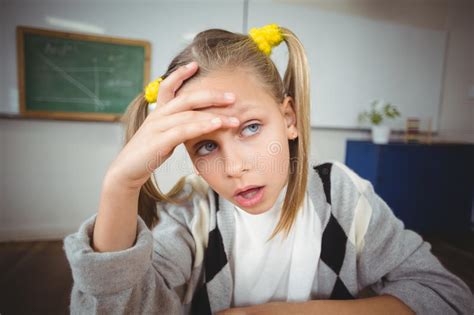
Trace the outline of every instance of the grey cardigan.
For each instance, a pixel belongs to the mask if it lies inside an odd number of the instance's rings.
[[[78,232],[67,236],[64,240],[64,248],[71,267],[74,283],[71,295],[70,310],[72,314],[190,314],[210,314],[231,307],[233,287],[231,255],[234,235],[233,204],[220,197],[197,175],[188,175],[183,193],[193,192],[192,200],[181,206],[158,203],[160,222],[151,232],[138,216],[136,242],[131,248],[117,252],[99,253],[92,251],[91,242],[96,213],[82,224]],[[419,314],[472,314],[474,310],[472,293],[465,283],[444,268],[430,250],[431,246],[413,231],[405,229],[403,223],[395,217],[388,205],[375,193],[371,184],[340,162],[328,162],[311,167],[308,177],[308,192],[322,225],[322,240],[307,240],[321,243],[321,252],[316,279],[312,292],[312,299],[356,299],[362,289],[369,287],[378,294],[389,294],[398,298]]]

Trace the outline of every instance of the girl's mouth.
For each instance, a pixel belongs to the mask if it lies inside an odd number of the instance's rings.
[[[263,199],[264,189],[265,186],[259,186],[261,187],[257,187],[246,190],[239,193],[234,196],[235,201],[242,207],[250,207],[254,206],[260,202]]]

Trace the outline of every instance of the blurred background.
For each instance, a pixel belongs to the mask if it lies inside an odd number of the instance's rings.
[[[67,234],[75,232],[82,222],[97,211],[102,181],[108,167],[120,150],[123,142],[123,127],[119,122],[34,118],[21,115],[20,106],[16,30],[18,26],[148,41],[151,45],[150,79],[155,79],[165,72],[170,61],[200,31],[211,28],[247,33],[250,28],[275,23],[287,27],[299,37],[306,49],[311,72],[311,161],[315,163],[331,160],[344,162],[373,183],[375,188],[405,223],[432,243],[434,252],[446,267],[460,276],[474,289],[473,184],[474,166],[474,0],[372,0],[241,1],[63,0],[0,0],[0,269],[0,313],[67,313],[72,279],[62,248],[62,240]],[[377,144],[372,139],[371,123],[361,124],[357,118],[359,113],[370,108],[373,99],[394,104],[402,115],[385,121],[391,129],[389,143]],[[154,175],[165,192],[182,176],[193,172],[182,145]],[[282,75],[287,61],[286,47],[280,45],[272,55]],[[418,139],[407,141],[408,118],[421,120]]]

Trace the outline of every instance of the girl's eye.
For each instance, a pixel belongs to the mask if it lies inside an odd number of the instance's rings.
[[[253,123],[244,128],[242,133],[244,133],[248,130],[250,133],[245,135],[245,136],[249,136],[254,134],[258,132],[261,128],[261,124],[257,123]]]
[[[208,142],[201,145],[198,149],[197,148],[196,155],[201,156],[205,156],[211,153],[212,153],[212,151],[216,149],[217,145],[213,142]],[[244,128],[242,132],[243,136],[251,136],[259,132],[261,128],[261,124],[257,123],[252,123]]]
[[[216,144],[212,142],[208,142],[199,147],[199,148],[196,152],[196,154],[200,156],[204,156],[209,154],[215,149],[216,145]]]

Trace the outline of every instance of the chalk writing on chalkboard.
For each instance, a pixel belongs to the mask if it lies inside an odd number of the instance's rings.
[[[123,39],[35,29],[22,27],[18,27],[17,32],[18,58],[20,86],[20,111],[22,115],[58,119],[103,120],[118,120],[130,102],[142,91],[144,86],[149,80],[150,44],[145,41]]]

